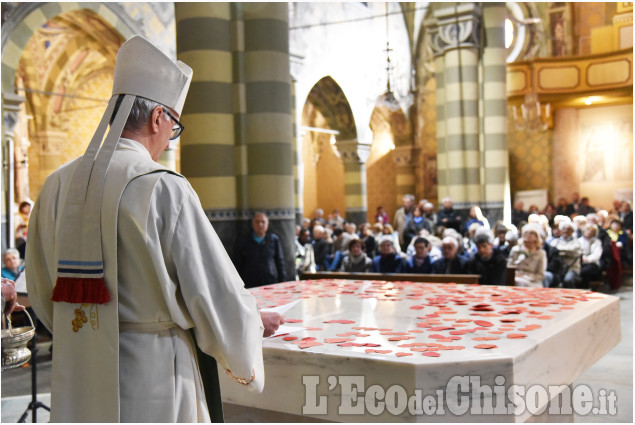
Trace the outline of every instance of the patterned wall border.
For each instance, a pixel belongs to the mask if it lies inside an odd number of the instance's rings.
[[[620,51],[595,55],[564,58],[542,58],[529,62],[516,62],[507,66],[508,80],[512,78],[517,82],[513,85],[508,85],[507,92],[508,97],[522,96],[535,90],[539,94],[574,94],[607,89],[628,88],[633,86],[633,49],[625,49]],[[626,61],[628,69],[626,78],[615,81],[608,79],[603,82],[597,82],[589,81],[589,68],[607,63],[620,63]],[[577,69],[579,77],[578,83],[574,85],[550,86],[546,87],[545,81],[541,81],[541,71],[546,70],[573,68]]]
[[[15,91],[15,75],[23,51],[34,33],[44,24],[57,15],[75,10],[91,10],[107,23],[126,40],[137,33],[144,33],[143,29],[127,15],[124,9],[116,3],[80,2],[58,3],[18,3],[11,11],[2,28],[1,64],[2,80],[2,90],[11,92]]]

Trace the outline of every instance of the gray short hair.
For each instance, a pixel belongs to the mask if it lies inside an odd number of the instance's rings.
[[[442,239],[442,244],[451,243],[454,247],[458,249],[459,248],[459,244],[457,240],[451,236],[447,236]]]
[[[474,242],[477,246],[481,244],[486,243],[490,244],[493,242],[493,238],[490,232],[484,229],[481,231],[477,231],[474,236]]]
[[[21,258],[18,250],[14,248],[8,248],[3,252],[2,256],[3,260],[5,256],[9,254],[13,254],[17,255],[18,258]]]
[[[394,248],[394,240],[392,236],[390,235],[383,235],[379,240],[379,244],[377,245],[381,245],[385,243],[390,243]]]
[[[151,118],[152,112],[157,106],[164,106],[156,102],[140,96],[137,96],[134,102],[125,125],[124,129],[128,131],[135,132],[140,130],[148,121]],[[117,101],[110,123],[112,125],[113,122],[124,96],[121,94]],[[166,119],[171,119],[167,116],[166,114]]]

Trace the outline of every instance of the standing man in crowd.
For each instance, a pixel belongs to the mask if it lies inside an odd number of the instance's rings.
[[[257,212],[252,221],[252,230],[242,246],[238,261],[238,268],[247,288],[261,286],[286,281],[286,276],[282,247],[279,237],[275,234],[271,233],[267,233],[269,222],[268,218],[263,212]]]
[[[117,54],[112,97],[85,155],[61,167],[47,178],[31,215],[26,269],[29,299],[40,320],[55,336],[51,382],[51,422],[194,422],[211,420],[202,383],[217,383],[197,361],[195,343],[205,353],[212,356],[237,385],[260,392],[265,384],[261,345],[263,334],[272,334],[280,322],[280,316],[259,315],[255,298],[247,291],[187,180],[156,162],[170,140],[178,137],[184,128],[178,121],[192,76],[192,70],[182,62],[174,62],[143,37],[136,36],[124,43]],[[110,121],[110,131],[103,137]]]
[[[461,224],[462,222],[461,215],[453,209],[453,203],[450,197],[446,197],[442,199],[443,209],[440,209],[437,214],[437,225],[446,228],[451,228],[455,230],[460,233],[461,231]]]
[[[404,239],[404,231],[408,221],[412,218],[415,205],[414,206],[415,199],[414,195],[410,194],[405,194],[402,199],[404,205],[396,211],[394,216],[393,223],[393,228],[397,231],[398,235],[399,241],[400,246],[406,246]]]
[[[512,210],[512,216],[511,220],[513,225],[517,227],[523,222],[527,223],[529,215],[524,209],[524,203],[521,201],[516,201]]]

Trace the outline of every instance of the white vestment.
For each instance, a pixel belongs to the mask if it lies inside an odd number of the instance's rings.
[[[59,216],[77,160],[62,167],[47,179],[32,214],[27,247],[27,282],[30,301],[40,320],[54,335],[51,419],[56,422],[109,421],[114,406],[100,400],[117,389],[103,390],[98,384],[118,372],[101,366],[100,355],[107,366],[107,356],[118,356],[119,420],[123,422],[198,422],[210,420],[206,404],[194,346],[189,329],[193,329],[199,346],[202,351],[216,358],[220,368],[231,372],[234,377],[249,380],[253,371],[256,378],[246,386],[260,392],[265,384],[262,360],[262,324],[255,299],[245,288],[228,255],[201,207],[198,197],[185,178],[161,169],[142,145],[132,140],[120,139],[106,176],[102,206],[102,227],[105,276],[109,288],[116,287],[119,323],[96,322],[99,330],[119,329],[118,346],[87,360],[68,348],[81,349],[82,338],[94,331],[91,312],[104,310],[112,306],[53,303],[50,299],[57,274],[58,258],[65,250],[55,244],[59,224]],[[67,329],[56,333],[56,326],[69,326],[74,317],[54,317],[54,312],[66,311],[52,304],[64,305],[70,312],[81,307],[91,316],[76,333]],[[73,376],[73,362],[91,362],[90,376]],[[76,385],[85,380],[94,380],[94,387]]]

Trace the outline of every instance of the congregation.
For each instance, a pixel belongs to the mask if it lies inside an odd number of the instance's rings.
[[[500,221],[491,225],[478,206],[471,206],[466,218],[456,211],[450,198],[442,198],[442,207],[437,211],[431,202],[423,199],[416,204],[414,195],[408,194],[403,197],[403,205],[395,212],[392,222],[382,206],[377,207],[374,223],[355,223],[347,221],[336,208],[327,218],[319,207],[312,218],[305,218],[296,226],[295,253],[296,279],[304,272],[329,271],[375,273],[474,274],[480,276],[479,283],[489,285],[505,285],[508,269],[515,269],[514,280],[517,286],[538,286],[591,289],[594,282],[606,281],[613,289],[619,286],[623,267],[632,267],[633,225],[631,203],[626,200],[615,200],[610,211],[589,207],[589,199],[573,193],[571,203],[561,197],[557,206],[549,204],[542,210],[532,204],[526,211],[521,200],[514,204],[510,224]],[[239,246],[236,265],[247,288],[289,280],[284,268],[284,256],[279,237],[268,231],[269,220],[264,213],[256,213],[252,222],[253,232]],[[3,253],[2,276],[15,280],[24,267],[22,250],[10,249]],[[20,206],[17,244],[21,249],[26,241],[29,210],[25,204]]]
[[[392,223],[382,206],[377,207],[374,223],[348,223],[336,209],[327,217],[322,209],[316,209],[313,219],[305,218],[296,227],[296,277],[305,272],[326,271],[380,273],[478,274],[479,283],[489,285],[505,285],[508,269],[514,269],[515,286],[538,287],[558,287],[592,289],[594,283],[605,281],[613,288],[618,287],[623,268],[632,266],[633,223],[631,203],[626,200],[615,200],[610,211],[590,207],[588,198],[573,193],[571,203],[561,197],[557,207],[550,203],[542,210],[532,204],[526,211],[521,200],[514,204],[511,223],[500,221],[491,225],[477,205],[471,207],[466,218],[454,209],[451,198],[444,198],[440,209],[436,212],[433,204],[425,199],[415,203],[415,196],[408,194],[403,197],[403,205],[395,212]]]

